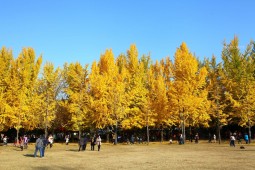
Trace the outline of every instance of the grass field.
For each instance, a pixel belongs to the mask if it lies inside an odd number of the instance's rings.
[[[248,169],[255,169],[255,144],[244,145],[246,149],[240,149],[240,145],[236,145],[236,147],[230,147],[227,142],[222,144],[208,143],[203,141],[198,144],[190,143],[183,145],[163,143],[138,144],[132,145],[121,144],[115,145],[103,143],[101,151],[90,151],[90,145],[87,145],[87,150],[78,152],[78,145],[72,143],[68,145],[60,144],[54,144],[53,148],[47,148],[45,154],[44,158],[33,158],[34,148],[34,144],[30,144],[28,149],[21,152],[19,148],[12,146],[0,146],[0,169],[3,170],[46,170],[50,169],[57,170],[78,170],[76,169],[97,170],[105,169],[112,170],[117,170],[136,169],[149,170],[153,169],[166,170],[179,169],[177,170],[188,169],[199,169],[203,170],[208,169]]]

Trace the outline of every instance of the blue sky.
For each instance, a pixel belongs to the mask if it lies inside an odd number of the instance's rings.
[[[229,42],[236,34],[240,40],[240,48],[244,49],[251,39],[255,40],[255,15],[254,11],[255,1],[251,0],[184,0],[108,0],[1,0],[0,5],[0,47],[5,46],[12,49],[15,57],[20,53],[23,47],[33,47],[38,55],[42,54],[44,61],[52,62],[57,66],[62,66],[65,62],[69,63],[79,61],[82,65],[91,64],[94,60],[98,61],[102,53],[107,49],[111,48],[116,58],[121,53],[125,53],[132,43],[136,44],[140,57],[144,54],[150,54],[153,61],[159,60],[168,56],[173,57],[177,47],[179,47],[182,42],[186,42],[191,52],[194,53],[202,60],[206,57],[210,58],[213,54],[217,57],[217,61],[220,61],[223,41]]]

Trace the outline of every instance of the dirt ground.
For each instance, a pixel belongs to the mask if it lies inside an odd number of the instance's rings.
[[[183,145],[163,143],[137,144],[132,145],[122,144],[115,145],[103,143],[101,151],[90,151],[90,145],[87,145],[87,150],[78,152],[78,145],[73,143],[68,145],[62,144],[56,144],[51,148],[46,148],[45,157],[43,158],[38,157],[34,158],[33,156],[34,150],[34,144],[30,144],[28,149],[22,151],[18,148],[13,146],[0,146],[0,170],[51,170],[75,170],[79,169],[94,170],[119,170],[134,169],[149,170],[153,169],[162,170],[166,170],[179,169],[177,170],[189,169],[193,170],[198,169],[204,170],[209,169],[237,169],[255,169],[255,163],[254,159],[255,153],[255,144],[244,145],[245,149],[241,149],[239,144],[234,147],[230,147],[227,142],[222,144],[208,143],[204,141],[197,144],[191,143],[187,143]]]

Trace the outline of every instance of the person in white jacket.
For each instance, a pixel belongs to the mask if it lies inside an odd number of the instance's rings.
[[[101,138],[99,134],[96,140],[96,142],[98,147],[98,151],[100,151],[101,145]]]

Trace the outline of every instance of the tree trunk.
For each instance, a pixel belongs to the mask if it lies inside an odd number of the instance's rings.
[[[82,131],[80,127],[79,130],[79,139],[80,141]]]
[[[49,105],[49,101],[48,90],[47,93],[47,105],[45,119],[45,138],[47,138],[48,134],[48,127],[47,129],[48,123],[48,115],[49,109],[48,111]]]
[[[20,128],[15,129],[17,130],[16,138],[15,143],[15,145],[18,144],[19,138],[19,132]]]
[[[161,129],[161,144],[163,141],[163,126]]]
[[[114,145],[118,144],[117,143],[117,138],[118,140],[117,132],[118,128],[117,130],[118,124],[117,120],[116,123],[115,134],[115,138]]]
[[[46,112],[46,116],[45,129],[45,137],[46,139],[48,135],[48,131],[47,124],[48,123],[47,118],[48,112],[47,114],[48,110],[48,108]]]
[[[147,131],[147,145],[149,145],[149,128],[148,124],[146,125]]]
[[[185,120],[183,118],[183,144],[185,144],[186,139],[185,126]]]
[[[192,129],[190,124],[189,127],[189,137],[190,135],[189,139],[190,137],[190,142],[192,142]]]
[[[106,142],[109,143],[109,133],[110,131],[108,125],[107,127],[107,133],[106,138]]]
[[[248,119],[248,126],[249,140],[249,145],[251,142],[251,132],[250,119]]]
[[[219,142],[217,143],[221,144],[221,134],[220,130],[221,132],[221,128],[218,124],[218,140]]]

